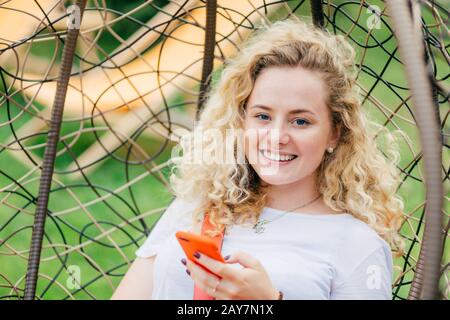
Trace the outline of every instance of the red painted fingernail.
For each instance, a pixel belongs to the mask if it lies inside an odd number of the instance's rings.
[[[200,258],[200,254],[197,250],[197,252],[195,252],[193,256],[198,259]]]

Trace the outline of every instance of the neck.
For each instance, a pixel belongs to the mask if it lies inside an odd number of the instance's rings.
[[[293,183],[281,185],[270,185],[267,189],[268,199],[267,206],[275,209],[287,211],[292,210],[316,199],[319,195],[316,185],[316,178],[315,173],[306,177],[299,181]],[[306,209],[311,207],[321,200],[317,199],[317,200],[301,209]]]

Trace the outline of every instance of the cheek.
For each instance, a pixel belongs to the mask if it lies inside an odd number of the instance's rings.
[[[267,132],[267,130],[265,130],[256,125],[250,120],[249,120],[244,123],[244,129],[243,127],[246,154],[248,154],[249,150],[253,150],[258,148],[258,147],[261,142],[266,140]]]
[[[309,152],[317,149],[318,144],[317,140],[313,140],[303,136],[302,137],[293,139],[295,141],[293,141],[297,149],[301,151],[307,151]]]
[[[250,159],[250,153],[252,153],[252,160],[256,155],[257,157],[257,152],[259,144],[260,139],[255,132],[256,131],[250,130],[246,130],[244,135],[244,149],[247,159]]]
[[[301,133],[292,136],[292,142],[296,147],[299,152],[304,156],[320,155],[326,147],[326,141],[324,136],[322,132],[317,131],[316,133],[312,131],[308,132],[306,130]]]

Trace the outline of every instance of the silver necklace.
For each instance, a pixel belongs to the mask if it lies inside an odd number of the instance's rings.
[[[280,216],[272,220],[262,219],[259,220],[253,227],[254,231],[256,234],[260,234],[264,232],[265,230],[264,224],[265,225],[279,219],[289,213],[293,211],[304,207],[312,203],[321,197],[321,195],[320,195],[311,201],[305,204],[295,208],[291,210],[286,212]]]

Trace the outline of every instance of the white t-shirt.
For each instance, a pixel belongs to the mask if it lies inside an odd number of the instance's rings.
[[[225,256],[239,250],[246,252],[259,260],[267,272],[275,288],[282,291],[285,299],[392,299],[392,271],[393,265],[390,247],[370,226],[349,214],[332,214],[326,215],[286,212],[265,207],[260,217],[268,220],[277,219],[265,225],[265,232],[258,234],[249,226],[234,226],[227,229],[222,246],[222,255]],[[176,198],[169,206],[154,228],[145,242],[136,252],[137,257],[150,257],[157,254],[154,266],[152,299],[157,300],[193,300],[194,282],[185,272],[185,267],[180,261],[185,255],[175,236],[177,230],[192,231],[191,215],[196,204]],[[229,265],[235,268],[244,268],[238,263]]]

